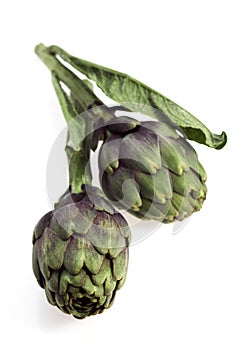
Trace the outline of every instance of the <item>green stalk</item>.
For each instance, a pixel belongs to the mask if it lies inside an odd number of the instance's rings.
[[[89,106],[97,105],[102,103],[88,86],[72,72],[66,67],[56,58],[55,54],[51,53],[48,48],[44,44],[40,44],[35,47],[35,52],[43,62],[47,66],[51,72],[55,72],[59,79],[61,81],[67,86],[76,97],[85,110],[87,110]]]
[[[85,130],[87,126],[90,127],[90,120],[86,120],[85,118],[81,118],[81,116],[77,116],[77,112],[72,101],[63,89],[56,74],[57,73],[52,72],[52,79],[53,85],[62,109],[66,120],[68,124],[68,134],[66,146],[66,150],[69,166],[69,182],[71,189],[72,193],[80,193],[82,190],[82,184],[91,184],[92,178],[91,170],[89,161],[90,157],[90,149],[89,145],[85,142],[86,132]]]
[[[90,149],[83,141],[78,145],[74,144],[74,149],[69,143],[68,145],[69,139],[71,141],[72,128],[78,127],[71,121],[77,116],[76,110],[70,98],[61,86],[60,81],[61,81],[69,88],[71,92],[79,102],[84,111],[95,104],[100,104],[101,102],[85,83],[61,63],[57,59],[54,55],[49,53],[47,49],[43,44],[39,44],[35,49],[36,53],[52,73],[52,82],[69,129],[66,150],[69,166],[69,183],[72,193],[81,193],[83,184],[91,184],[92,180],[91,170],[89,165]],[[83,140],[83,134],[81,131],[81,137]]]

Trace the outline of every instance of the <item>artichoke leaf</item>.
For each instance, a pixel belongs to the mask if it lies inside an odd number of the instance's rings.
[[[59,56],[80,72],[86,75],[88,79],[95,81],[98,86],[107,96],[126,107],[136,112],[148,112],[151,116],[160,121],[166,122],[167,118],[176,125],[181,128],[189,139],[216,149],[220,149],[225,146],[228,139],[224,131],[219,135],[213,133],[201,122],[197,118],[180,106],[163,95],[137,80],[123,73],[110,69],[70,55],[62,49],[57,46],[49,46],[49,52]]]

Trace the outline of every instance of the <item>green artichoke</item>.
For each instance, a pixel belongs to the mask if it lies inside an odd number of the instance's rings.
[[[197,154],[185,137],[174,125],[168,122],[161,122],[151,121],[141,122],[128,117],[118,117],[113,124],[107,126],[108,131],[99,154],[100,181],[105,194],[117,207],[126,209],[137,217],[157,220],[164,223],[168,223],[177,220],[182,220],[201,208],[206,197],[207,189],[205,184],[206,174],[198,159]]]
[[[128,261],[128,249],[130,237],[130,231],[126,221],[103,196],[100,190],[91,186],[85,186],[83,193],[72,194],[68,191],[61,199],[53,211],[49,212],[38,222],[33,235],[33,271],[40,286],[45,289],[46,295],[49,303],[56,306],[65,313],[71,314],[76,318],[82,319],[88,316],[100,313],[111,306],[117,290],[121,288],[124,283],[126,277]]]

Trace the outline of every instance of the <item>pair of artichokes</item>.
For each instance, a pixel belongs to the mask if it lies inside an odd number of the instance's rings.
[[[154,220],[166,223],[182,220],[201,208],[206,196],[206,174],[193,147],[188,143],[187,138],[218,149],[226,144],[226,133],[219,135],[212,134],[205,126],[189,113],[168,99],[143,84],[124,74],[91,63],[72,56],[57,46],[46,47],[40,43],[34,50],[52,72],[53,84],[69,127],[66,149],[69,163],[69,188],[61,197],[53,210],[45,215],[36,225],[33,236],[33,270],[39,284],[45,291],[49,303],[56,306],[62,311],[80,319],[100,313],[111,306],[117,290],[123,285],[126,277],[131,236],[130,229],[125,219],[115,208],[125,209],[141,219]],[[104,93],[121,105],[117,107],[106,107],[93,92],[93,87],[89,81],[83,80],[62,64],[61,59],[67,62],[90,79],[95,81]],[[100,140],[104,140],[99,153],[99,163],[100,179],[103,192],[92,185],[92,177],[89,165],[91,151],[97,148]],[[116,110],[127,112],[144,112],[159,121],[147,121],[141,122],[129,116],[116,117]],[[69,89],[70,95],[64,90],[63,84]]]

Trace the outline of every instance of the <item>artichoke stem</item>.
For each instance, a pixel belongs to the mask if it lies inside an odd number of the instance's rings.
[[[35,52],[52,73],[53,72],[58,76],[59,80],[63,82],[70,90],[74,95],[80,103],[84,110],[87,110],[89,106],[98,105],[102,103],[88,86],[86,83],[85,83],[66,67],[56,58],[55,54],[50,52],[49,48],[42,44],[40,44],[35,47]]]
[[[82,108],[85,110],[92,104],[98,102],[97,98],[87,85],[66,67],[51,53],[45,45],[40,44],[35,47],[36,53],[52,73],[52,76],[63,82],[70,90],[73,95],[77,98]],[[84,145],[81,145],[81,149],[75,150],[67,145],[66,150],[69,166],[69,184],[72,193],[79,193],[83,191],[83,184],[91,185],[92,177],[89,161],[90,153],[90,149]],[[68,108],[63,106],[63,101],[60,100],[60,93],[56,93],[62,108],[64,116],[68,124],[76,115],[71,114]],[[61,86],[58,84],[59,92],[62,90]]]
[[[79,193],[83,192],[83,186],[84,184],[89,185],[91,185],[92,181],[91,166],[90,168],[89,159],[89,154],[85,154],[82,150],[78,151],[73,152],[71,157],[68,156],[69,164],[69,183],[71,188],[71,192],[74,193]]]

